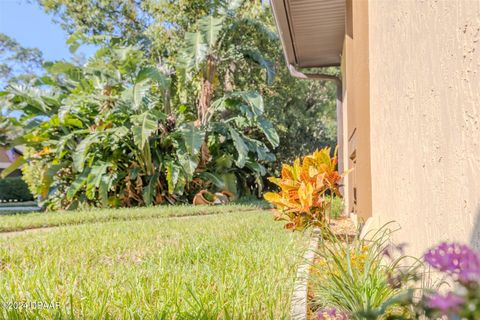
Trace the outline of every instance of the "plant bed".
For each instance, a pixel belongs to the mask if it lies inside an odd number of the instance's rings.
[[[323,242],[321,238],[321,233],[319,229],[315,229],[312,233],[312,238],[308,249],[304,256],[304,264],[300,266],[297,272],[297,279],[295,285],[294,293],[292,298],[291,317],[294,320],[310,320],[317,319],[316,315],[311,303],[314,296],[313,285],[312,287],[311,276],[314,271],[314,265],[318,263],[319,259],[317,252],[319,247]],[[336,237],[350,241],[357,235],[357,229],[349,217],[341,216],[337,218],[330,220],[329,229]]]
[[[464,244],[444,242],[426,251],[421,258],[405,255],[403,251],[405,244],[396,244],[391,241],[391,234],[394,230],[389,229],[388,224],[361,238],[355,237],[352,242],[329,240],[319,244],[317,255],[310,269],[308,289],[308,313],[305,319],[312,320],[351,320],[355,319],[370,320],[405,320],[422,319],[429,320],[444,319],[459,320],[480,319],[480,252]]]

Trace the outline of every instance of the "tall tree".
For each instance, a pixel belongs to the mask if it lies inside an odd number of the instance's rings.
[[[40,72],[43,61],[43,56],[41,51],[36,48],[25,48],[14,39],[5,34],[0,33],[0,85],[5,84],[9,81],[16,81],[27,80],[31,78],[33,74]]]

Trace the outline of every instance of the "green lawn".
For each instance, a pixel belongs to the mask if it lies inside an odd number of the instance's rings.
[[[167,216],[176,210],[180,212],[201,212],[221,210],[221,214],[168,219],[162,218],[144,218],[135,220],[85,224],[58,228],[10,237],[0,237],[0,291],[2,302],[21,301],[59,302],[60,308],[50,310],[28,309],[17,310],[0,308],[0,317],[11,319],[69,319],[73,318],[102,319],[277,319],[288,318],[295,271],[307,242],[306,234],[288,232],[282,229],[282,223],[275,223],[268,211],[255,210],[243,211],[234,210],[234,205],[221,208],[181,208],[176,207],[143,209],[156,217]],[[0,222],[7,220],[13,217],[0,217]],[[48,214],[46,220],[57,215]]]
[[[0,216],[0,232],[19,231],[29,229],[90,223],[114,221],[172,217],[177,216],[202,215],[253,210],[256,207],[249,205],[230,205],[226,206],[169,206],[142,208],[109,209],[85,211],[81,212],[73,211],[22,213]]]

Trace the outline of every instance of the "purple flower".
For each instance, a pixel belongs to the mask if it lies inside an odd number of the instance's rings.
[[[347,316],[345,313],[337,311],[336,308],[323,308],[318,311],[317,316],[317,320],[348,320]]]
[[[476,252],[467,246],[456,243],[441,243],[441,244],[427,252],[424,256],[425,261],[434,268],[446,273],[458,276],[459,281],[463,283],[468,283],[480,280],[480,254]]]
[[[455,311],[465,302],[463,298],[459,296],[452,293],[445,294],[447,295],[436,294],[429,297],[427,303],[429,308],[439,311],[445,315],[451,312]]]
[[[387,244],[383,250],[383,255],[392,260],[394,259],[395,255],[395,253],[398,253],[400,255],[404,255],[405,247],[408,245],[405,243],[401,243],[397,245],[393,244]]]

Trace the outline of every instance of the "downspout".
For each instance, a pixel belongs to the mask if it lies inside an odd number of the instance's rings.
[[[315,73],[310,74],[306,74],[299,71],[291,64],[289,64],[288,67],[291,75],[294,77],[299,79],[310,80],[331,81],[335,82],[336,88],[336,106],[337,128],[337,135],[338,157],[338,172],[344,172],[343,155],[343,94],[342,83],[341,79],[337,77],[332,75]]]

